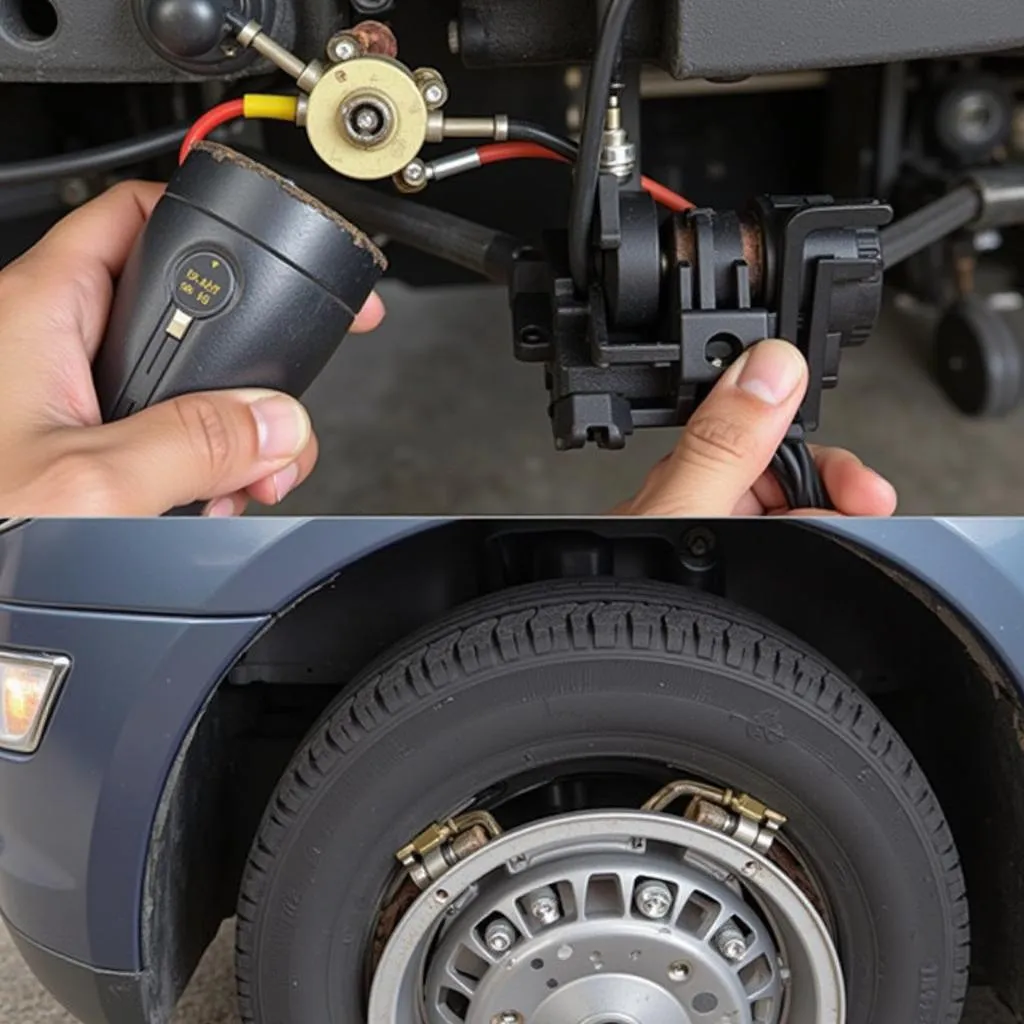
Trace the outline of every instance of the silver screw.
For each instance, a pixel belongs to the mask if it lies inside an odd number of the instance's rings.
[[[659,881],[648,881],[639,885],[635,893],[634,900],[635,905],[640,914],[649,919],[656,920],[663,919],[670,911],[673,900],[672,893],[667,885]]]
[[[362,132],[368,135],[373,134],[379,130],[380,126],[380,118],[376,111],[369,108],[363,108],[357,113],[355,121],[357,128]]]
[[[461,39],[459,23],[457,19],[453,19],[448,26],[448,44],[450,53],[454,55],[459,54],[461,47]]]
[[[424,92],[424,98],[429,105],[434,106],[441,106],[446,97],[445,91],[440,84],[435,82],[427,86]]]
[[[529,897],[528,908],[531,916],[544,925],[551,925],[559,919],[560,911],[557,897],[553,889],[549,887],[544,887],[533,892]]]
[[[738,962],[746,956],[748,947],[743,933],[735,926],[730,924],[723,927],[716,937],[715,942],[720,953],[729,961]]]
[[[417,188],[426,183],[428,176],[426,165],[420,160],[414,160],[407,165],[401,172],[403,181],[410,187]]]
[[[669,979],[675,982],[681,982],[685,981],[689,978],[691,969],[689,965],[684,961],[678,961],[671,963],[668,969]]]
[[[343,35],[332,38],[328,44],[328,55],[330,59],[339,63],[354,59],[359,53],[359,48],[355,40],[348,36]]]
[[[511,923],[502,917],[491,922],[485,930],[484,939],[487,948],[492,952],[501,954],[507,952],[514,944],[517,934],[515,929]]]

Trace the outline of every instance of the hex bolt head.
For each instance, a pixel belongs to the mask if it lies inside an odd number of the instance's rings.
[[[517,933],[513,925],[504,918],[499,918],[492,921],[485,930],[484,941],[490,951],[497,954],[503,954],[511,948],[517,937]]]
[[[543,925],[550,925],[559,920],[561,913],[556,893],[548,886],[533,892],[528,899],[528,907],[530,915]]]
[[[654,880],[640,883],[635,891],[634,903],[638,912],[646,918],[653,920],[660,920],[667,916],[672,907],[673,897],[671,890],[665,883]]]
[[[445,96],[445,91],[439,83],[433,83],[424,90],[424,97],[427,103],[433,106],[439,106],[444,102]]]
[[[746,939],[741,931],[733,925],[725,925],[716,937],[715,943],[720,953],[728,960],[732,962],[738,962],[746,956],[748,948]]]

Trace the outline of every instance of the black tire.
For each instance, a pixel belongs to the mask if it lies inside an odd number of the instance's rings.
[[[970,296],[954,304],[943,316],[936,330],[935,371],[938,382],[954,405],[968,416],[997,419],[1015,410],[1024,396],[1024,348],[1006,317],[991,309],[980,296]]]
[[[525,770],[589,756],[638,756],[675,766],[677,775],[694,775],[749,790],[789,816],[788,831],[818,873],[834,911],[849,993],[848,1024],[953,1024],[959,1019],[967,981],[969,936],[967,903],[957,851],[938,802],[912,756],[872,704],[804,645],[775,626],[731,604],[674,586],[621,581],[560,582],[510,590],[465,607],[387,654],[338,698],[298,753],[267,810],[242,883],[237,936],[240,1009],[245,1024],[354,1024],[365,1019],[365,949],[376,907],[397,850],[424,826],[458,807],[469,797]]]

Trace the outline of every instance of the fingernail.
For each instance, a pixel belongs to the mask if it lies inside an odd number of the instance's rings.
[[[210,518],[219,518],[234,517],[236,513],[234,500],[231,497],[214,500],[206,509],[205,515]]]
[[[299,402],[281,394],[256,400],[250,407],[258,429],[259,451],[262,458],[271,461],[296,456],[306,447],[312,431],[308,415]]]
[[[776,406],[788,399],[803,380],[806,371],[803,358],[795,346],[785,341],[769,340],[758,343],[749,350],[737,380],[737,387],[769,405]]]
[[[281,501],[295,486],[298,480],[299,474],[299,466],[295,463],[292,464],[275,474],[273,478],[273,485],[277,501]]]

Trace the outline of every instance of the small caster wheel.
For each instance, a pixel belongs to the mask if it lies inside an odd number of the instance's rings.
[[[1024,350],[1009,322],[978,296],[970,296],[960,300],[950,307],[941,320],[936,331],[936,379],[951,401],[968,416],[991,418],[1005,416],[1014,410],[1024,396]]]

